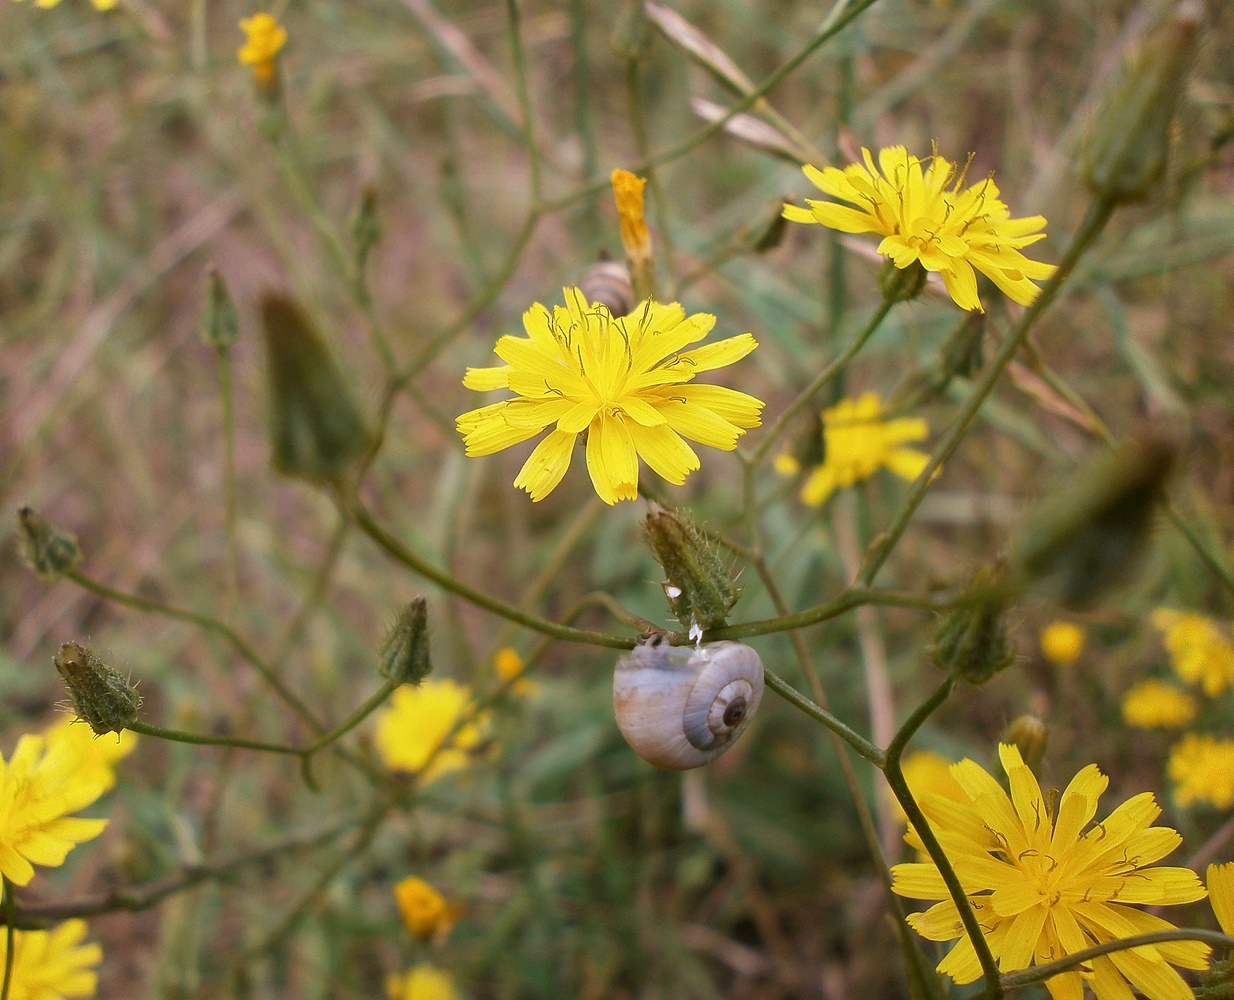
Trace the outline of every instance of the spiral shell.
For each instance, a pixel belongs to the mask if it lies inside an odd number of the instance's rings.
[[[614,675],[613,697],[616,720],[625,740],[645,761],[664,768],[681,770],[702,766],[722,754],[745,729],[757,709],[763,693],[764,679],[762,661],[753,649],[739,642],[722,641],[700,647],[670,647],[662,635],[655,635],[618,660]]]
[[[630,274],[625,264],[617,261],[603,260],[590,265],[584,272],[579,282],[579,288],[590,303],[604,304],[615,318],[627,316],[634,307],[634,295]]]

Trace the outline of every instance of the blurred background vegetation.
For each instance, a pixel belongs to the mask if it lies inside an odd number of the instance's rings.
[[[534,300],[550,304],[601,254],[622,254],[607,179],[701,128],[692,99],[731,105],[734,96],[628,5],[590,0],[299,0],[269,7],[290,33],[279,67],[296,162],[279,161],[250,72],[235,59],[248,6],[228,0],[126,0],[106,14],[79,0],[48,9],[0,0],[0,493],[10,512],[25,503],[81,539],[87,573],[118,588],[233,622],[325,718],[337,720],[378,686],[376,651],[395,612],[420,592],[429,596],[435,673],[493,690],[493,652],[507,644],[529,656],[538,638],[414,578],[344,523],[326,493],[270,472],[257,298],[272,287],[300,300],[329,339],[370,415],[379,407],[386,373],[367,331],[376,316],[399,367],[429,361],[394,403],[381,451],[362,489],[390,533],[464,580],[554,620],[597,590],[649,621],[670,626],[655,562],[636,542],[642,502],[602,507],[580,465],[538,505],[510,485],[529,448],[466,461],[452,421],[477,401],[459,381]],[[336,839],[177,895],[153,909],[94,918],[91,933],[105,944],[100,997],[376,997],[387,974],[426,959],[452,971],[466,996],[489,997],[903,997],[887,904],[824,730],[773,696],[731,753],[689,778],[651,769],[626,748],[610,718],[613,651],[556,643],[533,666],[540,695],[503,697],[493,709],[492,752],[428,787],[356,853]],[[1088,200],[1074,167],[1101,95],[1164,3],[1134,0],[881,0],[773,89],[774,109],[833,163],[860,144],[971,159],[970,181],[993,172],[1014,215],[1045,214],[1049,236],[1035,256],[1054,261]],[[1234,160],[1234,5],[1210,2],[1198,64],[1178,120],[1171,172],[1155,197],[1120,214],[1032,337],[1037,354],[1120,437],[1162,430],[1184,444],[1176,498],[1203,545],[1228,564],[1234,479]],[[812,195],[796,163],[720,134],[657,167],[647,190],[663,296],[718,316],[716,337],[752,331],[762,346],[725,382],[766,400],[773,417],[852,336],[879,301],[874,262],[853,241],[799,226],[754,250],[784,199]],[[960,691],[918,744],[987,763],[1009,719],[1032,711],[1048,724],[1047,787],[1094,759],[1112,776],[1111,794],[1153,789],[1169,807],[1158,737],[1130,736],[1117,713],[1122,691],[1166,662],[1147,615],[1161,603],[1230,616],[1231,597],[1179,533],[1164,525],[1133,584],[1078,618],[1090,637],[1078,665],[1056,669],[1036,650],[1036,631],[1059,612],[1041,601],[1017,609],[1022,662],[982,688]],[[114,606],[65,581],[46,587],[17,562],[9,519],[0,553],[0,717],[4,748],[51,717],[61,694],[49,659],[60,642],[86,638],[140,682],[145,718],[182,728],[303,742],[308,736],[226,646],[192,626]],[[70,898],[101,887],[138,883],[360,810],[369,792],[353,773],[322,757],[312,793],[291,760],[144,740],[105,807],[109,831],[21,898]],[[879,583],[924,594],[953,589],[1002,548],[1024,505],[1097,447],[1092,416],[1025,363],[1016,363],[931,492]],[[938,680],[925,655],[934,620],[918,610],[868,609],[804,631],[836,713],[865,733],[873,710],[901,719]],[[791,481],[765,482],[764,550],[788,605],[804,609],[838,592],[907,487],[877,476],[817,511],[800,505]],[[679,0],[672,6],[759,82],[819,32],[826,4]],[[928,381],[958,313],[930,294],[896,310],[842,382],[902,400]],[[233,354],[237,499],[235,576],[229,568],[218,362],[200,334],[209,268],[224,276],[242,316]],[[709,527],[740,534],[740,469],[735,456],[711,452],[683,489],[658,488]],[[414,871],[466,906],[444,946],[415,945],[401,928],[390,886]],[[366,191],[373,192],[382,235],[368,265],[369,315],[335,254]],[[544,198],[534,214],[511,31],[516,9]],[[963,393],[956,383],[912,410],[941,429]],[[1224,819],[1204,810],[1167,817],[1196,846]],[[784,635],[752,641],[767,663],[798,678]],[[775,613],[749,569],[737,621]],[[579,624],[623,630],[598,608]],[[808,444],[818,425],[803,418],[795,431]],[[871,800],[884,792],[860,766]]]

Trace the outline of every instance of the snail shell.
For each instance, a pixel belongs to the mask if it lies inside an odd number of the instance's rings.
[[[722,754],[744,730],[758,708],[764,689],[764,674],[761,659],[753,649],[739,642],[721,641],[698,648],[691,646],[672,647],[658,633],[618,660],[614,675],[613,698],[617,723],[627,743],[646,761],[664,768],[681,770],[702,766]]]
[[[630,313],[634,305],[634,294],[630,274],[625,264],[617,261],[603,260],[591,265],[585,270],[579,282],[579,288],[590,303],[594,304],[598,303],[606,306],[614,318],[624,317]]]

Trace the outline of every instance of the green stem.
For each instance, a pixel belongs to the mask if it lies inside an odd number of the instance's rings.
[[[389,678],[373,695],[353,711],[351,715],[315,740],[299,752],[308,757],[337,740],[358,725],[380,706],[402,682]]]
[[[813,397],[821,389],[838,373],[843,370],[877,330],[894,305],[893,301],[884,301],[871,317],[866,326],[842,353],[824,368],[805,389],[801,391],[798,395],[780,415],[754,451],[746,468],[751,468],[759,464],[787,425]]]
[[[850,588],[833,600],[798,613],[708,630],[707,639],[737,639],[753,636],[776,633],[804,627],[835,618],[853,608],[865,604],[909,608],[932,611],[940,610],[940,606],[927,598],[907,593],[860,588]]]
[[[223,347],[218,350],[218,365],[220,389],[221,415],[224,453],[223,487],[227,606],[228,612],[235,607],[238,593],[238,551],[235,434],[232,369],[229,349]]]
[[[243,738],[191,733],[157,726],[135,720],[126,727],[132,732],[151,737],[186,744],[228,747],[275,753],[293,756],[301,756],[306,750],[294,746],[251,740]]]
[[[823,725],[842,739],[864,758],[879,767],[883,767],[884,752],[879,748],[842,722],[825,709],[815,703],[771,670],[764,668],[766,686],[803,712]]]
[[[507,0],[507,8],[510,24],[509,31],[516,82],[516,92],[523,120],[524,140],[528,149],[531,196],[533,203],[540,200],[542,170],[539,153],[537,149],[533,117],[529,94],[525,55],[522,44],[520,25],[521,18],[517,0]]]
[[[4,876],[2,882],[3,901],[2,905],[6,926],[6,949],[2,987],[0,987],[0,1000],[8,1000],[10,994],[15,957],[15,936],[16,908],[13,896],[13,886],[8,877]]]
[[[630,124],[638,153],[644,160],[648,158],[650,147],[644,113],[644,105],[638,59],[627,60],[626,74],[627,91],[630,111]],[[661,243],[664,250],[664,273],[671,275],[675,273],[673,246],[668,221],[668,204],[656,170],[650,168],[646,173],[647,184],[650,189],[652,206]],[[650,269],[652,280],[652,288],[640,290],[636,287],[636,299],[648,296],[658,298],[654,280],[656,271],[653,265]]]
[[[872,545],[857,580],[864,585],[870,585],[904,532],[931,484],[935,471],[950,458],[1003,373],[1020,348],[1032,325],[1056,297],[1081,257],[1100,233],[1114,211],[1114,203],[1102,200],[1093,204],[1066,250],[1055,274],[1050,278],[1007,336],[999,351],[983,373],[944,436],[935,449],[926,468],[912,485],[889,526]]]

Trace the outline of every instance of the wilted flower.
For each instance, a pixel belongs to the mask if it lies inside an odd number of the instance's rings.
[[[807,199],[808,209],[786,204],[783,215],[791,221],[821,224],[845,233],[874,233],[884,237],[877,249],[901,269],[917,264],[940,275],[950,296],[964,310],[982,310],[974,271],[984,273],[1009,297],[1020,304],[1030,304],[1040,290],[1033,282],[1051,277],[1056,267],[1024,257],[1020,249],[1045,238],[1042,215],[1012,219],[991,177],[963,189],[966,172],[937,154],[928,158],[929,166],[923,171],[922,161],[899,145],[880,150],[877,166],[868,148],[862,150],[864,163],[820,170],[808,164],[802,167],[808,179],[825,193],[857,207]]]
[[[287,42],[287,31],[272,15],[262,12],[240,20],[239,25],[246,35],[245,44],[237,50],[237,58],[240,63],[252,66],[254,78],[260,88],[267,89],[273,85],[275,76],[275,58]]]
[[[637,498],[638,457],[669,482],[679,486],[701,463],[684,438],[729,451],[746,429],[758,426],[763,402],[742,392],[715,385],[691,384],[696,374],[735,363],[758,345],[749,333],[687,351],[682,349],[705,338],[716,317],[702,313],[687,317],[681,306],[648,300],[627,317],[615,318],[603,305],[590,305],[577,288],[566,288],[566,306],[550,310],[537,303],[522,316],[527,338],[505,335],[498,340],[495,350],[506,366],[468,369],[463,385],[478,392],[508,387],[517,397],[470,410],[456,420],[469,457],[489,455],[533,437],[551,425],[556,426],[536,447],[513,483],[537,501],[550,494],[568,470],[576,438],[585,432],[588,469],[599,497],[608,504]]]

